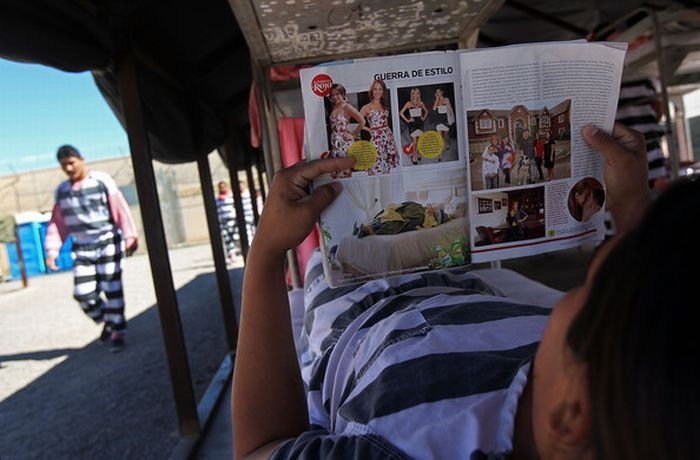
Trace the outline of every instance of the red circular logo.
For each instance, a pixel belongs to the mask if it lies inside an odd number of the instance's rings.
[[[312,79],[311,86],[313,92],[317,95],[321,97],[325,97],[330,93],[331,87],[333,83],[331,77],[326,74],[318,74]]]

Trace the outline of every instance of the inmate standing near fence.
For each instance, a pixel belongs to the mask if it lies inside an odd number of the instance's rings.
[[[73,249],[74,265],[74,296],[85,313],[97,323],[103,322],[104,326],[100,337],[101,341],[110,340],[110,350],[114,352],[123,350],[126,325],[124,313],[125,306],[121,276],[121,267],[123,255],[129,256],[137,249],[138,241],[129,207],[114,181],[107,173],[88,170],[81,153],[73,146],[65,145],[57,150],[57,159],[69,179],[61,183],[56,190],[55,201],[45,240],[47,252],[46,266],[52,270],[57,270],[56,259],[63,241],[71,235],[74,239]]]

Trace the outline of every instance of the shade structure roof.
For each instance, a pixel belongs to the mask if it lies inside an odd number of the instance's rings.
[[[3,0],[0,4],[0,57],[23,62],[39,63],[67,71],[92,71],[97,85],[119,119],[123,121],[117,78],[118,55],[131,47],[137,59],[138,81],[149,139],[155,159],[172,163],[192,161],[220,146],[233,125],[238,129],[234,136],[244,147],[247,143],[249,89],[251,82],[251,61],[265,68],[284,64],[309,63],[380,54],[472,45],[483,47],[535,41],[599,38],[602,33],[630,40],[647,35],[646,48],[640,46],[629,68],[641,75],[659,72],[651,18],[639,19],[642,6],[658,13],[670,84],[692,90],[700,80],[700,17],[697,2],[688,0],[620,0],[613,2],[586,0],[559,1],[555,0],[400,0],[202,0],[196,2],[155,0]]]

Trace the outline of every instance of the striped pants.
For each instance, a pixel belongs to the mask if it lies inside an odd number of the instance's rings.
[[[240,237],[238,233],[236,222],[232,220],[227,221],[227,222],[220,224],[220,229],[222,236],[226,252],[229,255],[233,253],[235,249],[239,246],[239,241]]]
[[[74,297],[78,302],[85,313],[97,323],[102,321],[114,330],[122,330],[126,328],[126,321],[124,315],[124,301],[121,276],[121,265],[124,252],[124,243],[119,234],[96,243],[86,244],[75,243],[73,247],[74,257]]]

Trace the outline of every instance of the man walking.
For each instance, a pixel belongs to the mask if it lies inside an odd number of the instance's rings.
[[[89,171],[80,152],[74,146],[64,145],[57,150],[57,159],[68,178],[57,187],[52,215],[47,228],[45,243],[47,252],[46,265],[51,270],[57,270],[56,260],[61,246],[66,238],[73,236],[74,278],[74,296],[85,313],[97,323],[103,322],[104,326],[99,339],[104,342],[109,339],[111,352],[121,351],[124,347],[124,334],[126,327],[124,312],[125,307],[121,277],[121,266],[123,255],[130,256],[137,248],[138,242],[132,217],[128,205],[113,179],[105,172]]]

